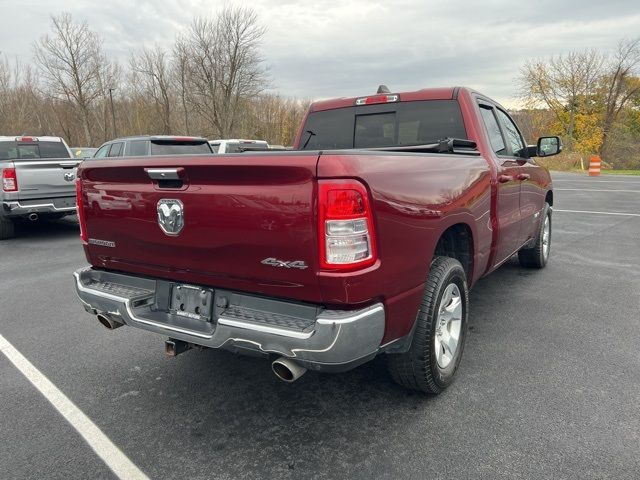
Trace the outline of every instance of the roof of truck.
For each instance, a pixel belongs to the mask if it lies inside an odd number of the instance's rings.
[[[427,88],[419,90],[406,92],[393,92],[389,95],[399,95],[399,101],[435,100],[449,100],[457,97],[457,93],[461,87],[445,87],[443,88]],[[354,106],[357,99],[379,95],[376,91],[371,93],[356,97],[347,97],[318,101],[313,103],[310,107],[310,111],[319,111]]]
[[[13,141],[21,141],[21,139],[31,139],[23,141],[39,141],[58,142],[62,142],[62,138],[53,136],[40,136],[22,135],[17,136],[0,136],[0,142]]]
[[[158,141],[166,140],[167,141],[175,140],[180,141],[201,141],[206,143],[207,139],[203,137],[190,136],[172,135],[137,135],[135,136],[121,137],[107,141],[106,143],[121,141],[141,140]]]

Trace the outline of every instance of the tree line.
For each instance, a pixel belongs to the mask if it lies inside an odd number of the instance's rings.
[[[117,136],[148,134],[200,135],[209,138],[261,138],[278,145],[290,145],[309,102],[268,93],[270,81],[261,50],[265,30],[252,8],[227,6],[214,18],[195,18],[186,30],[177,36],[170,47],[143,47],[133,53],[124,65],[109,58],[103,47],[103,39],[84,22],[77,22],[67,13],[51,17],[50,31],[33,43],[33,62],[27,63],[0,58],[0,133],[5,134],[61,135],[72,145],[95,146]],[[518,76],[520,102],[525,107],[513,113],[529,141],[544,134],[562,135],[567,153],[578,155],[600,154],[605,162],[617,168],[640,168],[640,39],[621,41],[615,51],[584,50],[525,62]]]
[[[11,62],[5,57],[0,62],[0,131],[4,134],[61,135],[72,145],[95,146],[117,136],[148,134],[200,135],[209,138],[263,138],[273,144],[290,145],[309,102],[265,92],[270,80],[260,50],[265,30],[252,8],[226,7],[214,18],[195,18],[185,33],[176,37],[171,48],[145,47],[132,53],[127,65],[122,65],[108,58],[103,47],[103,39],[84,22],[76,22],[68,12],[51,18],[51,30],[33,43],[33,63]]]
[[[603,52],[593,49],[567,53],[542,60],[529,61],[522,67],[519,77],[521,100],[527,108],[517,113],[518,118],[531,139],[544,133],[562,136],[566,151],[578,155],[599,154],[605,162],[616,168],[640,168],[640,39],[620,41],[614,52]]]

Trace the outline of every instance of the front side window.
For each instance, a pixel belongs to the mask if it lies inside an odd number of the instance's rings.
[[[111,144],[107,144],[107,145],[102,146],[95,154],[93,158],[105,158],[107,155]]]
[[[480,110],[483,121],[488,134],[492,149],[497,155],[506,155],[507,153],[505,143],[501,131],[494,113],[494,109],[493,108],[481,106]]]
[[[504,129],[507,140],[510,144],[513,155],[517,157],[526,158],[525,150],[526,151],[524,142],[514,122],[506,113],[501,110],[497,109],[496,112],[501,122]]]

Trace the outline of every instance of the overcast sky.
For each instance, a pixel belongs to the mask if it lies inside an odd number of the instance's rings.
[[[527,60],[583,48],[613,49],[620,38],[640,37],[640,0],[562,0],[548,1],[456,0],[445,2],[411,0],[389,1],[365,0],[253,0],[249,2],[226,2],[253,6],[267,30],[262,51],[271,75],[271,89],[284,95],[311,98],[354,96],[375,91],[378,84],[385,83],[395,92],[434,86],[466,85],[475,88],[509,106],[516,105],[516,79],[520,67]],[[49,15],[67,11],[77,20],[85,21],[103,37],[106,53],[125,63],[133,49],[158,44],[169,47],[177,33],[185,29],[195,16],[214,16],[224,2],[196,0],[0,0],[3,22],[0,31],[0,52],[30,63],[33,41],[49,29]]]

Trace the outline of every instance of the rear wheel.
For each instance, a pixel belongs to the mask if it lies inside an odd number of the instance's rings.
[[[435,394],[439,393],[452,383],[460,362],[465,341],[467,329],[468,292],[465,271],[458,260],[447,257],[436,257],[431,266],[417,318],[413,339],[409,351],[401,354],[389,354],[388,359],[388,366],[393,379],[402,386],[427,393]]]
[[[536,242],[533,247],[520,249],[518,256],[521,266],[529,268],[544,268],[547,263],[550,251],[552,227],[551,214],[551,208],[546,202],[542,213],[543,215],[537,235]]]
[[[12,238],[14,235],[14,224],[11,220],[4,218],[0,217],[0,240]]]

